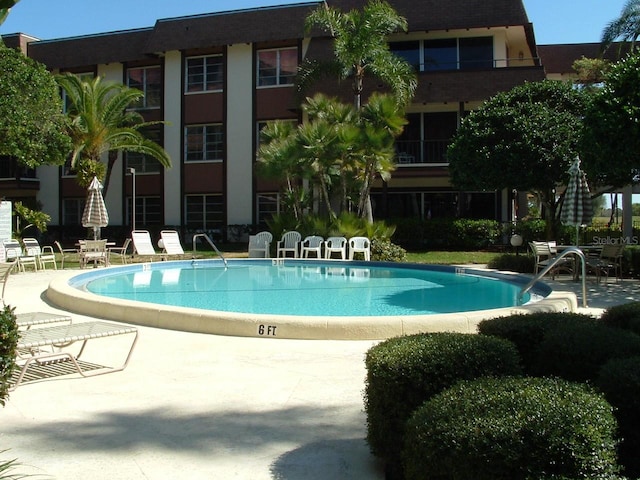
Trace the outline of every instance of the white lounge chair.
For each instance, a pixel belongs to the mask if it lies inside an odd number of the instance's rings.
[[[281,239],[277,243],[277,258],[283,257],[287,257],[288,253],[293,253],[293,258],[299,258],[299,245],[302,237],[300,233],[296,231],[290,231],[284,233]]]
[[[21,330],[18,346],[18,352],[26,352],[19,356],[17,360],[20,370],[12,381],[10,390],[14,390],[23,382],[31,366],[40,373],[35,377],[39,379],[46,377],[45,371],[51,366],[53,376],[59,371],[62,363],[68,361],[75,371],[85,377],[120,371],[124,369],[128,364],[137,341],[139,331],[134,327],[98,321],[74,323]],[[121,335],[132,334],[133,339],[123,364],[115,366],[98,366],[92,363],[85,363],[81,358],[86,349],[87,343],[92,340]],[[82,342],[78,354],[63,349],[77,342]]]
[[[15,239],[8,239],[3,241],[3,245],[5,250],[5,258],[9,261],[17,261],[17,265],[19,270],[24,272],[27,265],[32,266],[36,272],[38,268],[36,255],[29,255],[24,252],[19,241]]]
[[[342,260],[346,260],[347,256],[347,239],[344,237],[329,237],[325,242],[325,259],[331,259],[333,254],[338,253]]]
[[[145,230],[133,230],[131,237],[135,255],[141,257],[147,257],[151,259],[157,258],[164,259],[166,258],[166,254],[162,253],[160,254],[156,252],[151,239],[150,233]]]
[[[37,239],[28,237],[22,239],[26,256],[34,256],[38,264],[39,269],[45,270],[47,264],[52,264],[55,270],[57,270],[56,258],[52,247],[50,246],[41,247]]]
[[[249,237],[248,254],[248,258],[270,258],[270,245],[273,239],[271,232],[263,231]]]
[[[174,230],[164,230],[160,232],[161,238],[161,245],[165,254],[169,255],[185,255],[178,232]]]
[[[365,261],[370,261],[370,240],[366,237],[353,237],[349,239],[349,260],[353,260],[356,253],[362,253]]]
[[[10,275],[13,269],[17,265],[17,260],[12,262],[4,262],[0,263],[0,283],[2,283],[2,289],[0,298],[4,304],[4,295],[6,286]]]
[[[322,257],[322,248],[324,241],[324,237],[314,235],[305,237],[301,244],[301,258],[308,258],[309,253],[314,253],[318,259]]]

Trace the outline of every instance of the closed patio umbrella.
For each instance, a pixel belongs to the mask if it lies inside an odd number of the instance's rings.
[[[82,217],[82,223],[83,227],[93,227],[94,239],[98,239],[98,232],[101,227],[107,227],[109,219],[107,209],[102,194],[102,184],[95,176],[88,187],[88,194],[86,203]]]
[[[569,170],[570,176],[569,182],[566,189],[560,215],[560,219],[563,224],[576,227],[576,245],[579,245],[579,229],[581,225],[585,225],[591,222],[593,215],[593,209],[591,197],[585,173],[580,169],[580,159],[576,158]]]

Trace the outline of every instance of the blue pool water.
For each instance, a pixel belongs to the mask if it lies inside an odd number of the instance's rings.
[[[532,299],[528,293],[519,301],[519,293],[522,286],[517,280],[505,281],[503,277],[456,268],[402,264],[398,265],[369,262],[324,262],[289,260],[283,262],[231,260],[226,270],[220,261],[198,261],[162,262],[89,272],[72,278],[72,285],[102,296],[145,302],[210,310],[246,313],[316,316],[383,316],[416,315],[484,310],[519,305]]]

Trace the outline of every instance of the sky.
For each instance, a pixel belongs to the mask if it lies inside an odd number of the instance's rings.
[[[4,24],[0,26],[0,34],[23,33],[45,40],[130,29],[150,27],[159,19],[230,10],[306,2],[303,0],[111,0],[107,1],[89,0],[65,0],[61,2],[49,0],[20,0],[12,10]],[[626,0],[524,0],[529,19],[533,23],[537,44],[599,42],[603,28],[619,15]]]

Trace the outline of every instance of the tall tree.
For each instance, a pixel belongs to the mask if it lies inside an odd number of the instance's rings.
[[[620,40],[631,43],[632,49],[635,48],[635,44],[640,34],[640,0],[627,0],[619,16],[608,24],[603,31],[601,38],[601,43],[605,49],[610,47],[613,42]]]
[[[459,188],[467,190],[488,190],[515,189],[535,193],[544,208],[549,237],[553,233],[558,203],[554,190],[567,181],[569,167],[578,154],[581,137],[582,120],[586,107],[587,92],[574,89],[569,82],[543,81],[523,84],[509,91],[497,94],[464,119],[447,151],[452,183]]]
[[[62,104],[57,86],[53,77],[43,65],[25,56],[17,50],[7,48],[0,41],[0,155],[16,159],[19,164],[32,168],[45,164],[62,165],[71,149],[71,140],[66,134],[67,123],[62,111]]]
[[[336,71],[340,79],[352,78],[353,82],[354,105],[360,109],[364,80],[367,75],[372,75],[383,81],[393,92],[399,104],[408,105],[417,87],[417,78],[412,66],[391,52],[386,39],[390,34],[400,31],[407,31],[407,21],[394,10],[385,0],[371,0],[360,10],[353,10],[346,13],[323,3],[306,18],[306,28],[308,32],[314,27],[319,27],[332,36],[334,43],[334,60],[328,64],[307,62],[302,65],[299,74],[300,85],[306,86],[323,71]]]
[[[366,208],[365,202],[376,174],[387,180],[395,168],[393,143],[395,139],[401,132],[406,121],[401,109],[392,96],[374,93],[366,104],[359,111],[352,106],[320,94],[308,99],[303,108],[309,120],[295,128],[283,128],[282,122],[271,122],[263,131],[263,143],[258,153],[258,161],[263,173],[279,174],[287,179],[287,186],[291,190],[292,179],[301,178],[318,187],[322,202],[331,219],[337,218],[332,202],[339,192],[341,212],[345,210],[350,200],[356,204],[360,217]]]
[[[583,140],[583,149],[584,168],[590,178],[596,180],[598,184],[616,188],[624,186],[637,181],[640,174],[640,52],[635,51],[612,66],[604,76],[604,86],[596,92],[593,100],[590,104],[584,119],[585,133]]]
[[[71,161],[72,169],[81,166],[81,161],[100,163],[102,154],[108,152],[108,158],[103,193],[106,197],[112,170],[117,160],[118,152],[137,152],[156,158],[164,167],[171,168],[171,160],[167,152],[160,146],[143,135],[142,129],[163,122],[145,122],[141,114],[133,110],[128,110],[144,93],[120,84],[102,81],[101,76],[85,82],[76,75],[67,73],[57,76],[57,81],[64,90],[69,101],[68,115],[71,121],[69,133],[73,142],[73,149]],[[90,180],[90,176],[78,176],[86,179]]]

